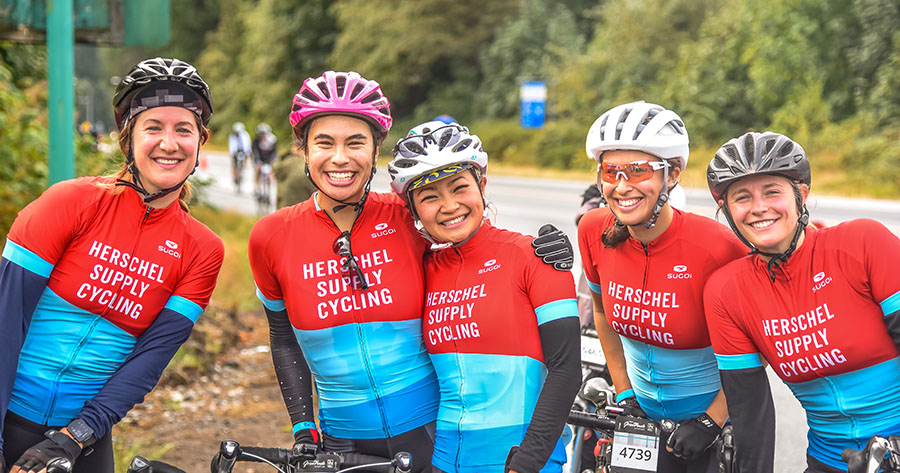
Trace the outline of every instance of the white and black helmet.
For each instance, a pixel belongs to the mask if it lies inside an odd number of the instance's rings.
[[[665,160],[676,160],[675,165],[682,169],[686,167],[689,155],[689,137],[683,121],[676,113],[656,104],[639,101],[616,106],[598,117],[590,128],[586,140],[586,152],[589,157],[599,162],[603,152],[614,150],[632,150],[641,151]]]
[[[393,190],[402,198],[408,201],[408,193],[412,190],[468,169],[473,169],[480,178],[487,173],[488,155],[482,148],[482,144],[477,135],[470,134],[467,128],[457,124],[444,124],[440,122],[427,122],[412,129],[406,138],[399,140],[393,151],[393,159],[388,166]]]

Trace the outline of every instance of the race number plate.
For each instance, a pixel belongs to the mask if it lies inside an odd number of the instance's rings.
[[[657,423],[649,420],[619,415],[612,445],[611,472],[616,473],[633,473],[656,472],[657,468],[660,437],[660,428]]]
[[[606,360],[599,339],[595,336],[581,335],[581,361],[586,364],[602,367],[606,367]]]

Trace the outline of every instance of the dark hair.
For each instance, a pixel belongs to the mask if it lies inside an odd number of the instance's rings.
[[[606,228],[603,232],[601,237],[601,241],[606,248],[615,248],[619,244],[627,240],[630,235],[626,226],[623,224],[616,223],[611,226]]]

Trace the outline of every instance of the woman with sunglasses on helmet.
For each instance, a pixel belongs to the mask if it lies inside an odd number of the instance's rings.
[[[389,168],[394,191],[407,202],[416,226],[438,249],[425,257],[426,288],[423,327],[426,347],[437,372],[441,393],[433,460],[436,471],[453,473],[462,472],[515,472],[559,472],[567,457],[560,436],[580,381],[579,327],[570,260],[553,262],[550,253],[543,260],[537,256],[544,241],[495,227],[486,219],[484,194],[488,158],[478,137],[460,125],[431,122],[419,126],[396,145]],[[547,239],[561,239],[561,232],[543,229]]]
[[[689,158],[689,142],[686,127],[677,114],[658,105],[641,101],[620,105],[601,115],[592,125],[586,138],[587,155],[598,162],[598,185],[608,207],[588,212],[579,223],[579,243],[584,269],[594,299],[595,323],[617,394],[616,401],[628,414],[658,420],[666,418],[678,423],[671,435],[663,433],[658,466],[660,472],[716,472],[718,468],[715,451],[711,448],[728,416],[702,309],[702,286],[713,270],[746,253],[738,241],[723,226],[710,219],[672,208],[667,198]]]
[[[707,177],[710,190],[734,233],[752,250],[750,255],[726,265],[709,279],[704,296],[709,327],[734,427],[738,471],[772,472],[775,437],[774,409],[765,370],[766,363],[786,383],[806,411],[808,427],[807,473],[828,473],[846,471],[848,466],[840,457],[844,448],[863,449],[872,435],[900,434],[900,279],[897,275],[897,264],[900,260],[900,240],[879,222],[860,218],[824,229],[808,225],[807,199],[812,178],[808,159],[801,146],[782,134],[750,132],[726,142],[710,162]]]
[[[177,59],[154,58],[139,62],[118,86],[113,100],[121,150],[127,159],[115,175],[74,179],[55,184],[20,212],[9,233],[0,263],[0,413],[3,457],[13,472],[42,471],[52,458],[65,458],[77,472],[114,473],[111,428],[155,386],[162,372],[179,347],[187,340],[193,325],[209,301],[225,253],[220,239],[186,212],[191,189],[187,180],[197,167],[201,147],[209,136],[208,123],[213,109],[207,85],[191,65]]]
[[[325,450],[341,453],[351,452],[388,457],[404,450],[412,454],[414,472],[429,468],[439,395],[436,377],[423,343],[421,321],[424,298],[421,260],[427,246],[412,226],[403,202],[394,195],[370,192],[378,150],[392,123],[389,104],[378,83],[353,72],[326,72],[320,77],[307,78],[294,98],[289,120],[293,128],[296,150],[304,159],[308,176],[317,190],[308,200],[266,216],[255,225],[250,236],[250,260],[259,297],[265,308],[269,321],[273,361],[293,427],[295,444],[318,445],[319,435],[312,408],[312,382],[315,378],[319,421]]]

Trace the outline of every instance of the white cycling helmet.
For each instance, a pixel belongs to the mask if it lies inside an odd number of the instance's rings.
[[[457,124],[448,125],[437,121],[432,121],[417,126],[410,130],[407,138],[401,139],[393,149],[394,158],[388,165],[392,189],[403,199],[408,201],[410,191],[468,169],[474,169],[479,178],[487,172],[488,156],[482,148],[482,143],[476,135],[470,134],[467,128]]]
[[[235,133],[240,133],[240,132],[245,130],[245,125],[241,122],[236,122],[233,124],[232,131]]]
[[[632,150],[641,151],[666,160],[677,160],[676,166],[682,169],[686,167],[689,155],[689,137],[683,121],[676,113],[656,104],[639,101],[617,106],[602,114],[591,126],[586,139],[586,152],[589,157],[599,162],[603,152],[614,150]]]

